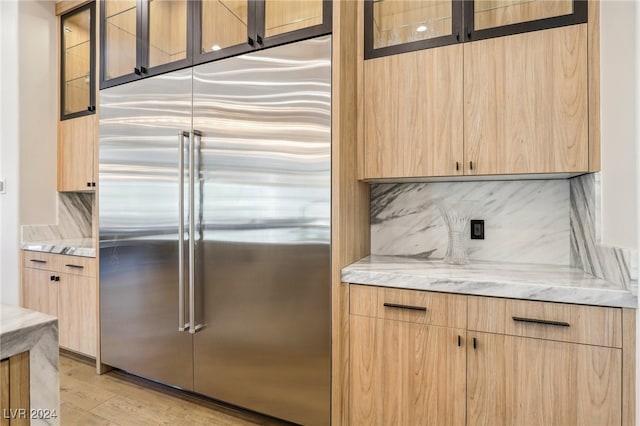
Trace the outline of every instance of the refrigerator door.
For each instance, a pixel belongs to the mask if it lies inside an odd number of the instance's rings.
[[[194,337],[194,391],[246,408],[305,425],[330,424],[330,300],[331,84],[330,35],[203,65],[194,68],[194,131],[200,131],[200,218],[198,240],[196,245],[197,317],[204,327]]]
[[[100,180],[99,203],[100,225],[100,309],[102,362],[150,379],[187,389],[193,389],[192,334],[177,331],[183,319],[179,317],[179,242],[180,192],[186,190],[186,185],[180,185],[179,145],[183,142],[188,148],[192,117],[192,70],[188,69],[100,91]],[[186,131],[188,136],[181,135],[179,131]]]

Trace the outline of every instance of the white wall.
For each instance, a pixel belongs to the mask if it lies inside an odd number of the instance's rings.
[[[638,165],[636,158],[636,124],[640,110],[636,110],[636,91],[638,83],[636,71],[636,10],[638,6],[634,0],[601,0],[601,108],[602,142],[602,243],[619,247],[638,248],[638,200],[636,176]]]
[[[18,304],[18,264],[19,260],[18,251],[18,234],[19,222],[18,211],[19,195],[18,178],[19,174],[18,99],[18,47],[16,42],[18,31],[18,6],[17,2],[0,1],[1,18],[0,25],[0,68],[2,73],[0,79],[0,106],[1,110],[0,135],[0,175],[6,179],[6,194],[0,195],[0,299],[3,303]]]
[[[19,304],[19,238],[19,228],[21,224],[37,224],[56,223],[57,200],[55,188],[56,178],[57,56],[56,42],[57,18],[54,13],[55,2],[46,0],[32,1],[0,0],[0,106],[1,110],[0,135],[0,175],[6,179],[6,194],[0,195],[0,299],[2,303]]]

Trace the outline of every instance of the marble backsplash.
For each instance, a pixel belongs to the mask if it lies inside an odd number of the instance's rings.
[[[95,196],[91,193],[66,193],[62,192],[58,194],[58,223],[50,225],[22,225],[22,242],[35,242],[70,239],[93,238],[92,220],[95,202]]]
[[[571,264],[597,277],[610,281],[623,283],[627,289],[631,289],[636,284],[638,270],[637,259],[638,251],[608,246],[601,244],[600,229],[600,173],[587,174],[570,179],[571,227]]]
[[[468,253],[471,260],[565,265],[578,267],[595,276],[609,281],[623,283],[629,290],[637,284],[637,251],[605,246],[599,243],[599,174],[587,174],[566,180],[543,180],[374,184],[371,188],[371,255],[399,255],[425,259],[443,259],[448,241],[447,229],[437,208],[437,201],[444,198],[449,204],[462,200],[476,200],[476,207],[472,219],[483,219],[485,223],[485,240],[466,240]]]
[[[537,263],[563,265],[570,265],[570,205],[568,180],[530,180],[522,181],[439,182],[435,183],[391,184],[371,184],[371,253],[378,255],[407,255],[419,258],[439,259],[444,257],[448,237],[446,227],[436,206],[437,200],[444,197],[449,203],[461,200],[476,200],[476,207],[472,219],[483,219],[485,223],[485,240],[467,240],[469,257],[473,260]]]

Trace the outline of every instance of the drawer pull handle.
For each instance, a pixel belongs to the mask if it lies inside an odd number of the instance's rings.
[[[457,337],[457,345],[459,348],[462,344],[461,340],[461,336],[459,334]]]
[[[64,265],[67,267],[80,269],[84,269],[84,266],[80,265],[68,264]]]
[[[388,303],[384,303],[383,306],[385,307],[394,308],[405,309],[409,310],[422,311],[426,312],[427,308],[425,307],[407,305]]]
[[[544,320],[519,317],[512,317],[513,320],[519,322],[523,322],[539,324],[565,327],[569,327],[570,325],[569,323],[563,322]]]
[[[44,264],[48,263],[44,260],[34,259],[30,259],[31,262]]]

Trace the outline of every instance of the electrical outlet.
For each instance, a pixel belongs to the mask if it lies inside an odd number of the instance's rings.
[[[484,239],[484,220],[471,220],[470,223],[470,238],[473,239]]]

